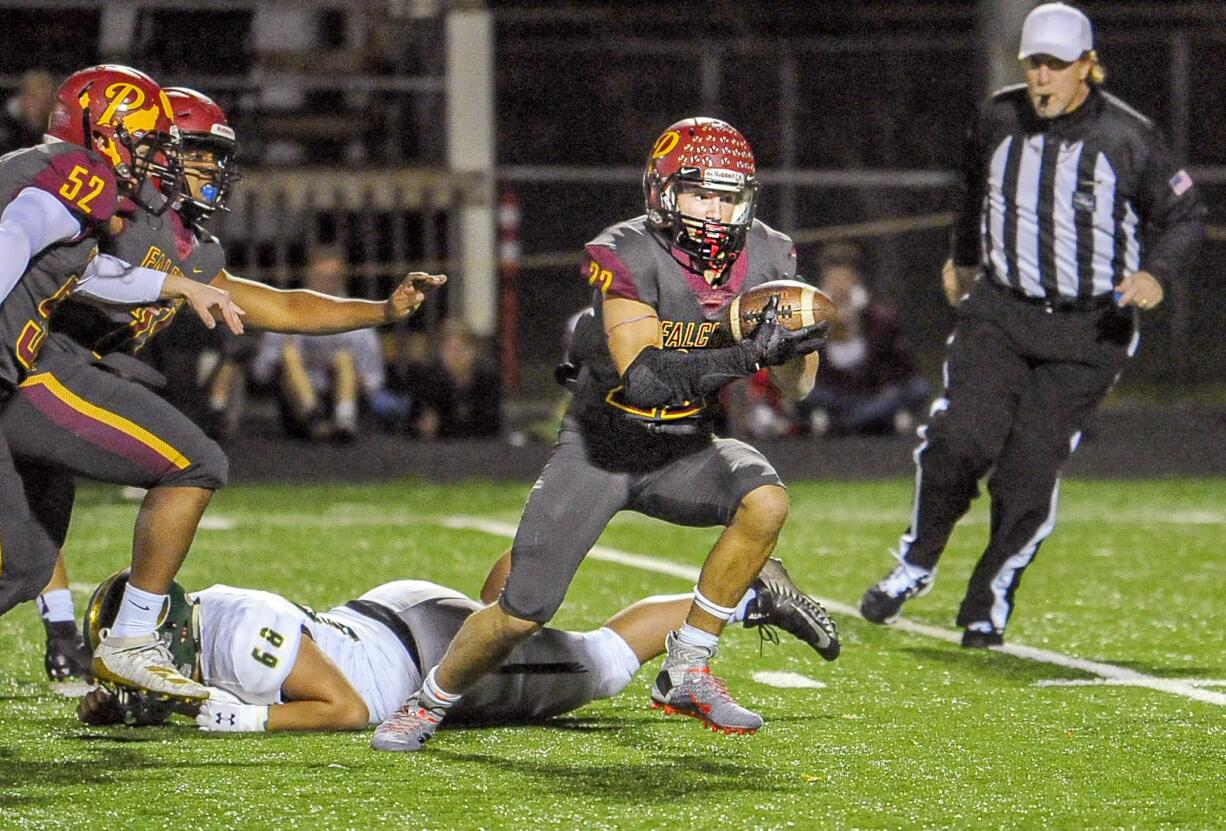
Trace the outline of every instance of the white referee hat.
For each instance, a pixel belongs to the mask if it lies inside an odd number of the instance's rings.
[[[1080,11],[1063,3],[1056,2],[1039,5],[1030,12],[1024,21],[1020,43],[1019,60],[1038,54],[1047,54],[1064,61],[1074,62],[1084,53],[1093,49],[1093,38],[1090,20]]]

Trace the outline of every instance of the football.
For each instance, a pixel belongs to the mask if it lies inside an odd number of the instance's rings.
[[[744,292],[733,299],[724,312],[721,324],[727,334],[737,343],[753,333],[761,319],[762,311],[772,296],[778,296],[776,311],[778,323],[788,329],[793,330],[825,321],[832,321],[837,307],[827,295],[809,284],[796,280],[776,280],[761,284]]]

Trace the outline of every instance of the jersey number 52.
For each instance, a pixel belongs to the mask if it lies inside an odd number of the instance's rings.
[[[92,213],[91,202],[102,193],[105,186],[104,180],[97,176],[90,174],[86,168],[78,165],[73,167],[59,190],[59,194],[69,201],[74,203],[86,214]],[[88,183],[84,177],[89,174]],[[82,195],[82,190],[89,190]]]

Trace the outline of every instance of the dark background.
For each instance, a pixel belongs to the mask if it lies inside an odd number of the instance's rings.
[[[676,119],[699,114],[725,118],[749,137],[765,180],[759,217],[799,238],[800,271],[812,275],[819,244],[802,242],[821,229],[886,219],[928,216],[949,209],[949,192],[939,181],[954,168],[962,128],[976,100],[987,91],[980,4],[969,2],[706,2],[701,4],[558,2],[495,2],[497,141],[500,187],[512,190],[521,207],[524,268],[515,286],[521,397],[547,390],[564,320],[588,301],[585,282],[577,276],[578,250],[603,227],[643,211],[637,172],[655,136]],[[252,33],[258,2],[136,3],[129,52],[118,56],[101,52],[102,3],[0,5],[0,74],[11,90],[22,71],[40,66],[60,75],[103,59],[122,58],[166,83],[193,83],[213,93],[232,115],[249,169],[275,165],[274,140],[296,140],[311,163],[359,168],[443,166],[442,94],[436,91],[375,91],[357,95],[323,87],[306,94],[300,113],[271,112],[258,93],[262,69],[287,65],[316,76],[381,80],[441,75],[444,1],[312,3],[312,46],[298,57],[264,54]],[[1081,5],[1095,22],[1098,52],[1109,73],[1106,88],[1154,119],[1173,138],[1210,206],[1212,233],[1193,271],[1169,291],[1167,304],[1144,317],[1143,346],[1115,398],[1161,402],[1221,399],[1226,375],[1226,296],[1221,277],[1226,261],[1223,203],[1226,187],[1226,3],[1089,2]],[[860,237],[875,290],[899,305],[906,330],[934,382],[952,317],[940,295],[937,274],[947,246],[943,227]],[[875,182],[822,180],[821,173],[882,172]],[[374,21],[362,39],[342,35],[353,15]],[[935,184],[900,186],[899,171],[935,174]],[[258,269],[259,248],[235,246],[240,264]],[[602,174],[579,182],[559,172],[563,168]],[[780,69],[789,61],[794,68],[790,92]]]

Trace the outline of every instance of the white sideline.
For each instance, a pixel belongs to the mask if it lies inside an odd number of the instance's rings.
[[[1129,686],[1136,686],[1136,682],[1125,680],[1119,680],[1104,678],[1094,679],[1041,679],[1034,682],[1033,686],[1040,687],[1106,686],[1118,685]],[[1175,680],[1196,687],[1209,687],[1226,686],[1226,679],[1211,679],[1183,678],[1181,679],[1163,679],[1167,680]]]
[[[1189,681],[1180,679],[1166,679],[1148,675],[1123,667],[1079,658],[1052,651],[1011,643],[991,649],[1019,658],[1078,670],[1097,676],[1107,682],[1147,688],[1221,706],[1226,706],[1226,694],[1200,688]],[[598,560],[617,563],[648,571],[670,575],[692,582],[697,580],[700,569],[646,555],[634,554],[598,545],[587,555]],[[452,516],[442,519],[441,524],[449,528],[479,531],[504,538],[514,538],[515,524],[467,516]],[[891,628],[953,643],[960,643],[961,634],[957,631],[900,618]],[[819,597],[819,601],[831,611],[844,615],[859,617],[858,608],[841,602]]]

